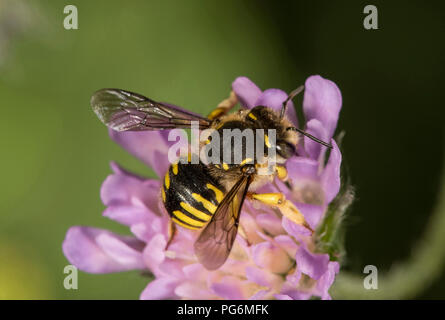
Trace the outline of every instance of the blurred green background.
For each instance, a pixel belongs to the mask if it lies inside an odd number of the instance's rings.
[[[112,229],[117,232],[128,233],[127,229],[101,216],[103,206],[99,197],[100,185],[110,172],[109,161],[114,159],[128,168],[148,176],[154,174],[107,138],[107,131],[91,111],[88,100],[95,90],[105,87],[117,87],[139,92],[157,100],[166,101],[206,114],[229,93],[231,82],[239,75],[248,76],[262,88],[276,87],[289,91],[302,84],[309,75],[319,74],[336,82],[342,92],[344,101],[339,128],[346,131],[344,153],[357,193],[357,199],[347,223],[347,261],[343,268],[359,275],[367,264],[376,265],[381,273],[409,256],[413,246],[420,237],[436,201],[443,161],[444,132],[443,85],[443,7],[442,3],[371,1],[379,9],[379,29],[368,31],[363,28],[363,8],[370,2],[250,1],[42,1],[0,0],[0,133],[1,145],[0,224],[0,298],[75,299],[136,299],[149,281],[136,272],[102,275],[79,274],[79,290],[65,290],[63,286],[63,267],[68,264],[61,251],[61,245],[68,227],[79,224]],[[79,15],[79,30],[63,29],[63,7],[69,4],[77,5]],[[445,298],[445,271],[442,277],[426,288],[416,298]],[[296,105],[301,108],[301,96]]]

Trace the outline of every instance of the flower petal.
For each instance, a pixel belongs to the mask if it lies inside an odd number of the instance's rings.
[[[71,263],[81,270],[91,273],[106,273],[124,271],[136,269],[144,269],[145,265],[143,261],[141,253],[144,243],[134,238],[130,237],[117,235],[105,230],[87,227],[74,226],[70,228],[67,233],[63,245],[63,251],[66,257]]]
[[[325,207],[320,205],[316,205],[303,203],[296,203],[296,206],[304,216],[306,220],[313,230],[314,229],[318,226],[318,225],[320,221],[323,216],[325,209]]]
[[[115,174],[119,174],[128,176],[132,177],[141,181],[147,180],[147,178],[145,178],[129,171],[124,168],[114,161],[110,161],[110,166],[112,170]]]
[[[300,273],[302,272],[298,269],[291,274],[288,274],[286,277],[286,282],[284,286],[284,287],[288,287],[293,288],[297,287],[300,281],[302,273]]]
[[[250,297],[249,296],[249,300],[261,300],[265,299],[268,294],[270,294],[271,290],[260,290],[258,291]]]
[[[227,276],[222,278],[220,282],[211,284],[210,288],[216,295],[225,299],[232,300],[241,300],[246,298],[244,295],[242,288],[242,284],[239,278],[235,277]]]
[[[149,243],[153,237],[159,234],[164,234],[167,238],[167,228],[168,220],[166,219],[155,217],[153,217],[148,220],[139,223],[131,224],[130,230],[136,237],[142,241]]]
[[[260,268],[254,267],[246,267],[245,271],[245,275],[249,281],[253,282],[261,286],[271,288],[278,288],[282,282],[282,278],[280,276],[267,271]]]
[[[101,198],[103,202],[108,208],[105,210],[104,215],[120,223],[127,225],[135,224],[148,219],[159,214],[157,204],[159,200],[160,181],[149,179],[145,181],[125,174],[113,174],[108,176],[102,185],[101,190]]]
[[[143,252],[143,258],[148,268],[154,272],[157,271],[157,267],[164,261],[165,257],[165,249],[167,242],[163,234],[158,234],[151,239],[147,244]]]
[[[315,141],[307,137],[304,137],[304,146],[305,150],[311,159],[314,159],[320,162],[327,149],[326,147]],[[328,142],[330,138],[326,130],[320,121],[316,119],[311,119],[313,120],[308,121],[306,127],[306,132],[323,141]]]
[[[283,217],[282,220],[282,224],[287,233],[292,236],[298,240],[299,239],[303,236],[309,236],[311,235],[311,231],[301,225],[298,225],[285,217]]]
[[[119,132],[109,129],[109,134],[111,138],[129,152],[154,170],[158,177],[162,177],[167,170],[170,164],[167,160],[168,151],[171,146],[178,144],[177,146],[185,146],[188,142],[185,132],[177,131],[183,136],[177,141],[169,141],[168,137],[171,130],[151,131],[131,131]]]
[[[262,242],[253,246],[252,253],[252,257],[258,267],[269,270],[274,273],[284,273],[288,271],[292,267],[293,263],[285,250],[268,242]]]
[[[289,296],[287,297],[291,298],[286,300],[308,300],[312,295],[312,293],[293,289],[294,290],[287,290],[283,292],[284,294],[284,296]]]
[[[159,180],[149,179],[142,181],[133,177],[122,174],[113,174],[108,176],[102,185],[101,190],[101,199],[106,206],[115,205],[125,205],[123,204],[132,205],[135,198],[149,207],[153,202],[157,202],[158,197],[159,199],[160,184]]]
[[[326,273],[317,281],[317,289],[318,293],[323,300],[329,300],[332,298],[331,297],[328,292],[335,279],[335,275],[339,272],[339,263],[337,262],[329,262],[328,269]]]
[[[135,224],[141,221],[146,220],[150,217],[146,208],[142,207],[121,205],[123,206],[111,206],[106,209],[103,213],[104,216],[125,225],[130,225]]]
[[[331,138],[336,128],[340,110],[342,105],[342,97],[339,89],[335,83],[320,76],[316,75],[308,78],[305,83],[305,90],[303,104],[303,109],[307,122],[312,119],[317,119],[322,123],[326,130],[329,138]]]
[[[143,300],[160,300],[172,298],[176,298],[175,290],[179,282],[175,279],[167,278],[157,278],[149,283],[141,294],[140,299]]]
[[[340,169],[341,165],[342,157],[341,153],[335,141],[332,138],[331,143],[333,147],[331,151],[329,159],[327,164],[322,173],[321,177],[321,181],[325,194],[325,198],[326,204],[329,204],[335,197],[338,193],[340,189],[341,182],[340,175]]]
[[[257,231],[259,228],[256,219],[251,215],[247,212],[245,212],[241,217],[240,223],[241,227],[242,225],[243,231],[251,243],[256,243],[260,241],[261,241],[260,237],[258,236]]]
[[[293,300],[289,295],[279,294],[275,294],[274,297],[278,300]]]
[[[183,271],[186,277],[190,279],[194,279],[196,281],[205,281],[208,271],[204,268],[202,264],[198,263],[192,263],[194,264],[189,264],[183,267]]]
[[[262,213],[257,215],[256,220],[257,224],[264,230],[268,233],[272,235],[274,235],[283,234],[284,232],[282,225],[281,220],[277,215],[273,214],[270,214]]]
[[[307,275],[313,279],[317,280],[328,270],[329,258],[329,254],[315,254],[308,251],[305,245],[301,245],[296,255],[296,261],[298,270],[303,273]]]
[[[286,251],[289,256],[293,258],[295,255],[298,248],[298,246],[294,240],[288,235],[280,235],[274,238],[275,243],[279,245],[282,249]]]
[[[184,260],[178,259],[173,259],[167,258],[160,264],[158,269],[154,274],[158,277],[171,277],[177,279],[185,279],[185,275],[182,270],[185,264]]]
[[[175,294],[180,297],[184,299],[195,300],[197,299],[202,300],[209,299],[213,299],[218,298],[213,296],[205,286],[201,284],[194,281],[187,281],[185,282],[180,284],[175,290]]]
[[[317,160],[301,157],[294,157],[289,159],[286,165],[288,172],[289,182],[291,183],[292,189],[286,187],[282,188],[287,197],[295,202],[312,204],[316,205],[320,205],[324,203],[325,198],[321,183],[320,184],[319,169],[320,165]],[[283,187],[283,184],[278,183],[279,186]]]
[[[255,103],[255,106],[265,106],[273,109],[277,111],[281,111],[284,101],[288,98],[288,94],[283,91],[279,89],[268,89],[263,92],[259,98]],[[298,125],[296,113],[294,105],[292,101],[289,101],[287,105],[286,114],[288,118],[294,125]]]
[[[312,180],[318,180],[318,172],[319,164],[317,160],[307,158],[303,157],[292,157],[286,162],[286,166],[288,173],[288,177],[295,183],[301,180],[309,179]]]
[[[254,107],[256,102],[260,96],[262,92],[251,80],[246,77],[237,77],[232,84],[232,88],[238,98],[241,105],[245,108],[249,108],[249,109]]]

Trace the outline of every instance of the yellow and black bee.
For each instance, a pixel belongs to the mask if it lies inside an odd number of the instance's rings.
[[[109,127],[118,131],[160,130],[178,128],[190,128],[191,121],[198,121],[200,129],[211,129],[222,133],[224,129],[265,129],[275,129],[276,138],[273,146],[266,133],[262,139],[266,151],[262,159],[242,157],[240,163],[224,162],[222,156],[217,163],[204,164],[201,160],[197,163],[179,161],[171,165],[164,178],[161,194],[163,202],[172,222],[170,242],[175,234],[175,223],[183,227],[196,230],[203,229],[194,245],[196,257],[208,270],[215,270],[224,264],[232,248],[238,229],[241,210],[245,198],[278,208],[282,214],[296,223],[311,229],[297,208],[280,193],[257,193],[253,191],[276,178],[287,181],[287,172],[284,166],[285,161],[293,156],[299,140],[298,132],[328,147],[330,145],[293,126],[285,115],[287,104],[295,95],[302,91],[303,86],[292,92],[283,104],[281,112],[262,106],[258,106],[250,110],[242,109],[234,113],[228,113],[238,102],[236,96],[233,92],[206,118],[163,103],[156,102],[142,95],[119,89],[102,89],[92,95],[91,104],[99,119]],[[259,170],[267,164],[268,150],[273,147],[276,151],[276,159],[270,174],[258,174]],[[200,146],[213,142],[208,140]]]

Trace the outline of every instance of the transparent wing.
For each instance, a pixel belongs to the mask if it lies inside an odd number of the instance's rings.
[[[242,205],[252,178],[250,175],[244,175],[232,188],[217,207],[216,211],[211,220],[201,233],[194,245],[195,253],[199,261],[207,270],[215,270],[222,266],[227,259],[229,255],[236,237]]]
[[[119,89],[101,89],[93,94],[91,101],[91,105],[94,111],[101,121],[109,127],[117,131],[130,131],[157,130],[190,127],[191,121],[198,121],[201,129],[206,128],[211,124],[208,119],[167,104],[156,102],[144,96],[131,92]]]

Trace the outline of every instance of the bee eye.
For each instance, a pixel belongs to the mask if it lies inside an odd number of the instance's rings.
[[[286,159],[288,159],[292,157],[296,152],[295,147],[291,144],[285,141],[278,141],[276,148],[278,154],[282,157]]]

